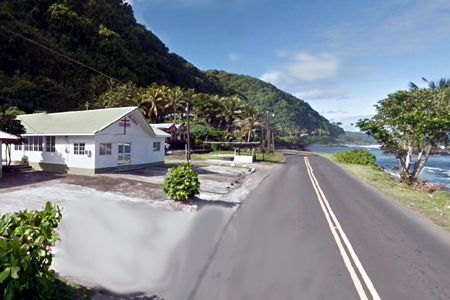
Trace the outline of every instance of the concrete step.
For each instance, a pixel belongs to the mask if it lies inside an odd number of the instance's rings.
[[[32,170],[32,167],[28,165],[11,165],[9,166],[3,166],[3,172],[7,173],[14,172],[24,172]]]
[[[125,172],[134,170],[143,169],[144,169],[144,167],[129,165],[120,165],[122,166],[118,166],[115,170],[115,172]]]

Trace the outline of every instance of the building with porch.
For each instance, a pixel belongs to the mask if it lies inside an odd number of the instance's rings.
[[[149,125],[137,107],[114,108],[56,113],[46,113],[23,115],[17,117],[26,129],[26,133],[21,136],[27,140],[21,145],[13,146],[11,153],[11,160],[21,160],[25,155],[28,159],[29,163],[34,169],[63,173],[91,175],[98,173],[110,171],[125,166],[135,166],[144,167],[164,163],[164,141],[169,135],[160,130]]]
[[[185,124],[163,123],[158,123],[156,124],[151,124],[152,127],[160,130],[170,135],[170,136],[166,138],[165,142],[171,146],[173,148],[184,148],[185,142],[186,142],[187,128],[183,125]]]
[[[0,131],[0,148],[3,149],[3,141],[15,141],[20,139],[20,138],[11,134]],[[0,178],[2,178],[3,168],[3,163],[2,152],[4,151],[0,151],[0,163],[1,161],[0,168]],[[5,158],[7,154],[8,153],[5,153]],[[6,149],[6,145],[4,148]]]

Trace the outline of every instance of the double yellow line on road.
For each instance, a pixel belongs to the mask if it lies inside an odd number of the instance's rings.
[[[358,294],[361,300],[368,300],[368,298],[361,282],[352,264],[352,260],[361,275],[361,277],[371,295],[373,300],[381,300],[372,282],[366,272],[341,226],[330,206],[328,201],[323,192],[313,172],[313,170],[310,164],[307,155],[304,159],[310,179],[314,188],[323,211],[337,245],[342,256],[345,264],[349,272]],[[347,254],[346,247],[350,255]]]

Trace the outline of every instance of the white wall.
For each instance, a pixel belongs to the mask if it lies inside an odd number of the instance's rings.
[[[114,167],[118,165],[118,143],[131,143],[131,164],[144,164],[164,161],[164,144],[165,138],[151,137],[145,129],[141,126],[148,126],[147,123],[141,123],[142,117],[138,111],[136,111],[127,117],[128,120],[135,120],[137,123],[131,122],[124,135],[124,127],[120,126],[120,121],[113,123],[107,128],[96,134],[95,138],[96,148],[95,154],[96,168]],[[112,143],[112,151],[111,155],[99,155],[99,143]],[[161,141],[161,147],[159,152],[153,152],[153,142],[157,141]]]
[[[93,169],[95,168],[95,158],[93,154],[95,151],[95,136],[69,136],[66,138],[62,138],[66,141],[60,144],[61,152],[66,155],[64,156],[66,163],[69,168],[74,167],[76,168]],[[74,143],[85,143],[85,150],[90,150],[91,155],[84,155],[86,154],[78,155],[74,155]]]
[[[2,160],[3,144],[2,140],[0,140],[0,178],[2,178],[2,167],[3,163]]]
[[[85,149],[94,152],[94,136],[55,136],[55,152],[46,152],[45,141],[45,135],[43,138],[43,151],[25,151],[23,145],[21,150],[14,150],[14,145],[12,145],[11,157],[12,161],[21,160],[23,156],[27,156],[29,161],[36,163],[42,162],[47,163],[67,165],[70,169],[72,167],[81,168],[94,169],[95,165],[94,156],[80,155],[74,155],[74,143],[85,143]]]

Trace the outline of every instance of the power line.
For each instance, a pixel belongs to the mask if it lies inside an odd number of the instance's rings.
[[[128,84],[121,81],[98,70],[91,67],[71,58],[54,50],[43,45],[28,38],[27,38],[20,34],[10,30],[2,26],[0,26],[1,29],[19,37],[30,43],[42,48],[52,53],[71,61],[72,62],[77,64],[101,75],[111,79],[127,86],[129,86]]]

